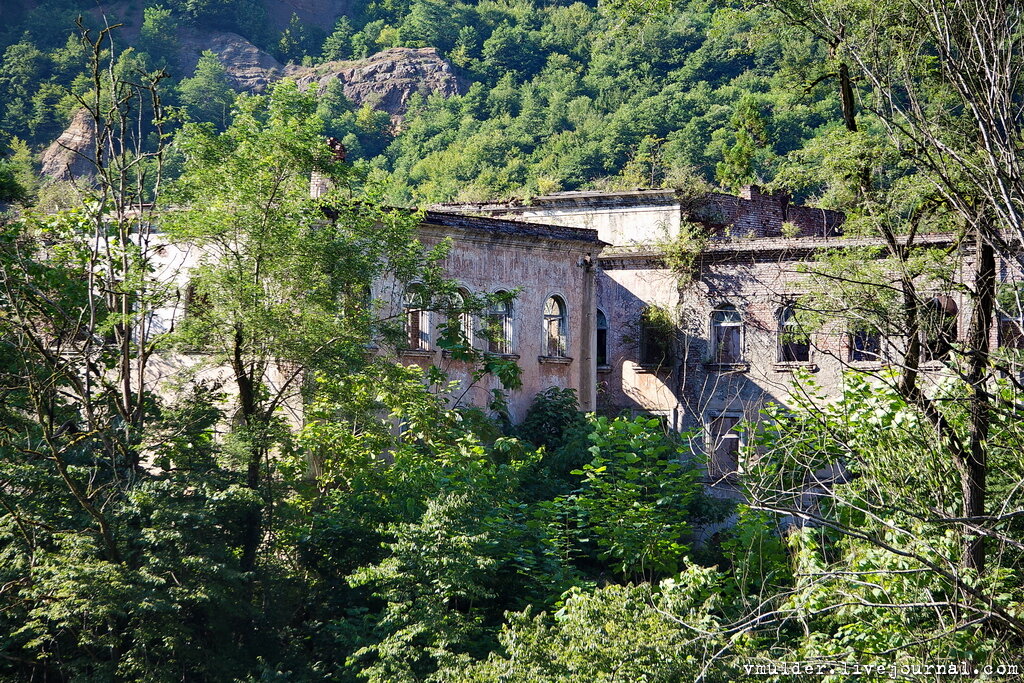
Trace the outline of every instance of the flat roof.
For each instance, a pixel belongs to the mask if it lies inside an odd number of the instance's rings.
[[[423,224],[485,232],[490,234],[580,242],[601,246],[607,244],[598,238],[598,232],[592,229],[553,225],[533,222],[475,216],[453,211],[427,210],[424,215]]]

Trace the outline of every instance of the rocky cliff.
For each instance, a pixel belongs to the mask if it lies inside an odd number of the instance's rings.
[[[180,74],[192,75],[202,52],[208,50],[215,53],[224,66],[235,87],[239,90],[257,92],[261,91],[271,82],[280,78],[283,67],[273,56],[257,47],[240,35],[231,32],[203,30],[189,28],[180,30],[181,44],[179,54],[179,62]]]
[[[368,104],[397,118],[405,113],[409,99],[415,93],[440,95],[447,98],[463,92],[463,85],[449,63],[440,57],[434,48],[397,48],[389,49],[359,61],[330,62],[311,67],[289,65],[284,72],[285,76],[293,79],[302,87],[315,87],[321,94],[333,79],[342,82],[344,95],[357,104]]]
[[[68,180],[72,178],[93,175],[95,171],[93,163],[95,139],[95,129],[93,121],[87,110],[82,109],[77,112],[68,128],[42,154],[41,158],[43,175],[62,180]]]
[[[294,79],[301,87],[315,87],[321,94],[332,80],[341,81],[345,96],[359,105],[368,104],[397,118],[405,113],[409,99],[414,93],[437,94],[447,97],[461,93],[464,87],[450,64],[441,57],[434,48],[391,48],[362,60],[329,62],[313,66],[282,65],[270,55],[237,34],[217,31],[199,31],[191,29],[182,32],[182,42],[180,68],[182,73],[192,73],[202,51],[209,50],[217,54],[237,88],[243,91],[261,92],[270,83],[283,77]]]

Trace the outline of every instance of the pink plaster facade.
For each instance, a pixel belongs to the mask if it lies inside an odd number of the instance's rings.
[[[452,245],[440,268],[469,293],[518,292],[512,306],[509,347],[504,355],[517,361],[522,373],[522,388],[507,393],[509,416],[514,423],[523,419],[536,393],[551,386],[576,390],[582,410],[596,409],[594,373],[596,257],[602,245],[593,230],[470,217],[460,214],[428,211],[418,231],[420,241],[429,248],[448,237]],[[502,388],[493,376],[473,382],[472,368],[447,356],[435,345],[442,313],[430,311],[423,314],[422,349],[398,351],[399,362],[439,366],[466,391],[461,401],[485,408],[492,400],[492,390]],[[561,302],[565,318],[565,348],[555,353],[549,348],[545,325],[545,306],[553,296]],[[386,284],[381,296],[397,311],[405,292],[387,291]],[[474,345],[484,350],[488,342],[477,337]]]

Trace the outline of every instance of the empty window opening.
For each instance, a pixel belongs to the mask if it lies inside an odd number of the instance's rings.
[[[738,471],[739,458],[743,443],[743,435],[738,431],[738,427],[742,420],[742,415],[736,414],[721,414],[710,417],[707,434],[708,439],[707,448],[709,456],[709,475],[712,480],[718,480],[735,475]]]
[[[648,367],[663,367],[669,364],[671,357],[672,341],[674,329],[669,320],[656,309],[650,308],[644,311],[641,317],[639,359],[641,365]]]
[[[545,355],[553,357],[565,357],[567,353],[567,317],[565,303],[559,296],[552,296],[546,302],[544,312],[545,346]]]
[[[608,326],[607,317],[599,308],[596,315],[596,364],[600,367],[608,365]]]
[[[800,321],[794,303],[789,303],[780,310],[778,316],[778,333],[779,337],[778,352],[778,361],[783,362],[808,362],[810,357],[810,338]]]
[[[876,330],[864,328],[855,330],[850,333],[850,361],[879,361],[881,358],[881,334]]]
[[[488,340],[487,347],[488,352],[500,354],[512,354],[512,322],[513,310],[511,301],[502,301],[491,306],[485,316],[487,325],[487,336]],[[499,291],[495,295],[507,295],[507,292]]]
[[[711,360],[716,363],[737,363],[742,361],[742,341],[743,323],[741,315],[734,305],[726,303],[720,305],[712,312],[711,331],[711,343],[712,349]]]
[[[425,309],[425,294],[420,287],[413,286],[406,294],[404,303],[405,317],[405,336],[406,350],[426,351],[430,349],[430,335],[428,313]]]

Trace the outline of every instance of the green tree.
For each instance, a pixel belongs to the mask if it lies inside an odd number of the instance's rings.
[[[324,42],[321,55],[321,62],[350,59],[353,55],[352,40],[354,30],[347,16],[340,16],[335,24],[332,32]]]
[[[209,349],[211,362],[230,365],[238,397],[238,429],[234,430],[246,464],[246,485],[272,500],[264,462],[273,447],[284,440],[287,430],[279,417],[286,401],[298,392],[303,372],[318,370],[343,373],[364,363],[365,346],[373,337],[372,319],[360,299],[347,312],[338,308],[339,298],[365,291],[389,269],[403,279],[414,276],[424,255],[408,246],[415,216],[375,209],[372,204],[350,203],[335,206],[340,218],[329,222],[309,197],[309,175],[314,168],[342,172],[330,163],[313,95],[300,93],[293,83],[281,83],[267,96],[239,98],[237,114],[229,127],[217,136],[205,126],[188,125],[180,142],[187,161],[175,196],[188,209],[171,214],[166,225],[170,235],[203,247],[203,259],[196,273],[195,293],[207,305],[180,328],[184,345]],[[257,516],[249,521],[242,565],[248,570],[254,569],[263,533],[262,521]],[[284,379],[271,383],[269,372],[280,367]]]
[[[204,121],[213,123],[217,129],[223,129],[228,125],[232,105],[235,99],[235,95],[225,68],[215,53],[207,50],[202,53],[193,76],[182,80],[178,87],[178,94],[183,106],[194,121]]]
[[[287,27],[283,30],[276,46],[276,54],[280,61],[301,63],[304,57],[311,54],[312,48],[310,34],[306,26],[298,16],[293,12]]]
[[[179,42],[178,37],[179,25],[177,20],[169,8],[159,5],[145,8],[143,22],[140,33],[139,48],[151,57],[153,67],[168,68],[176,64]]]

